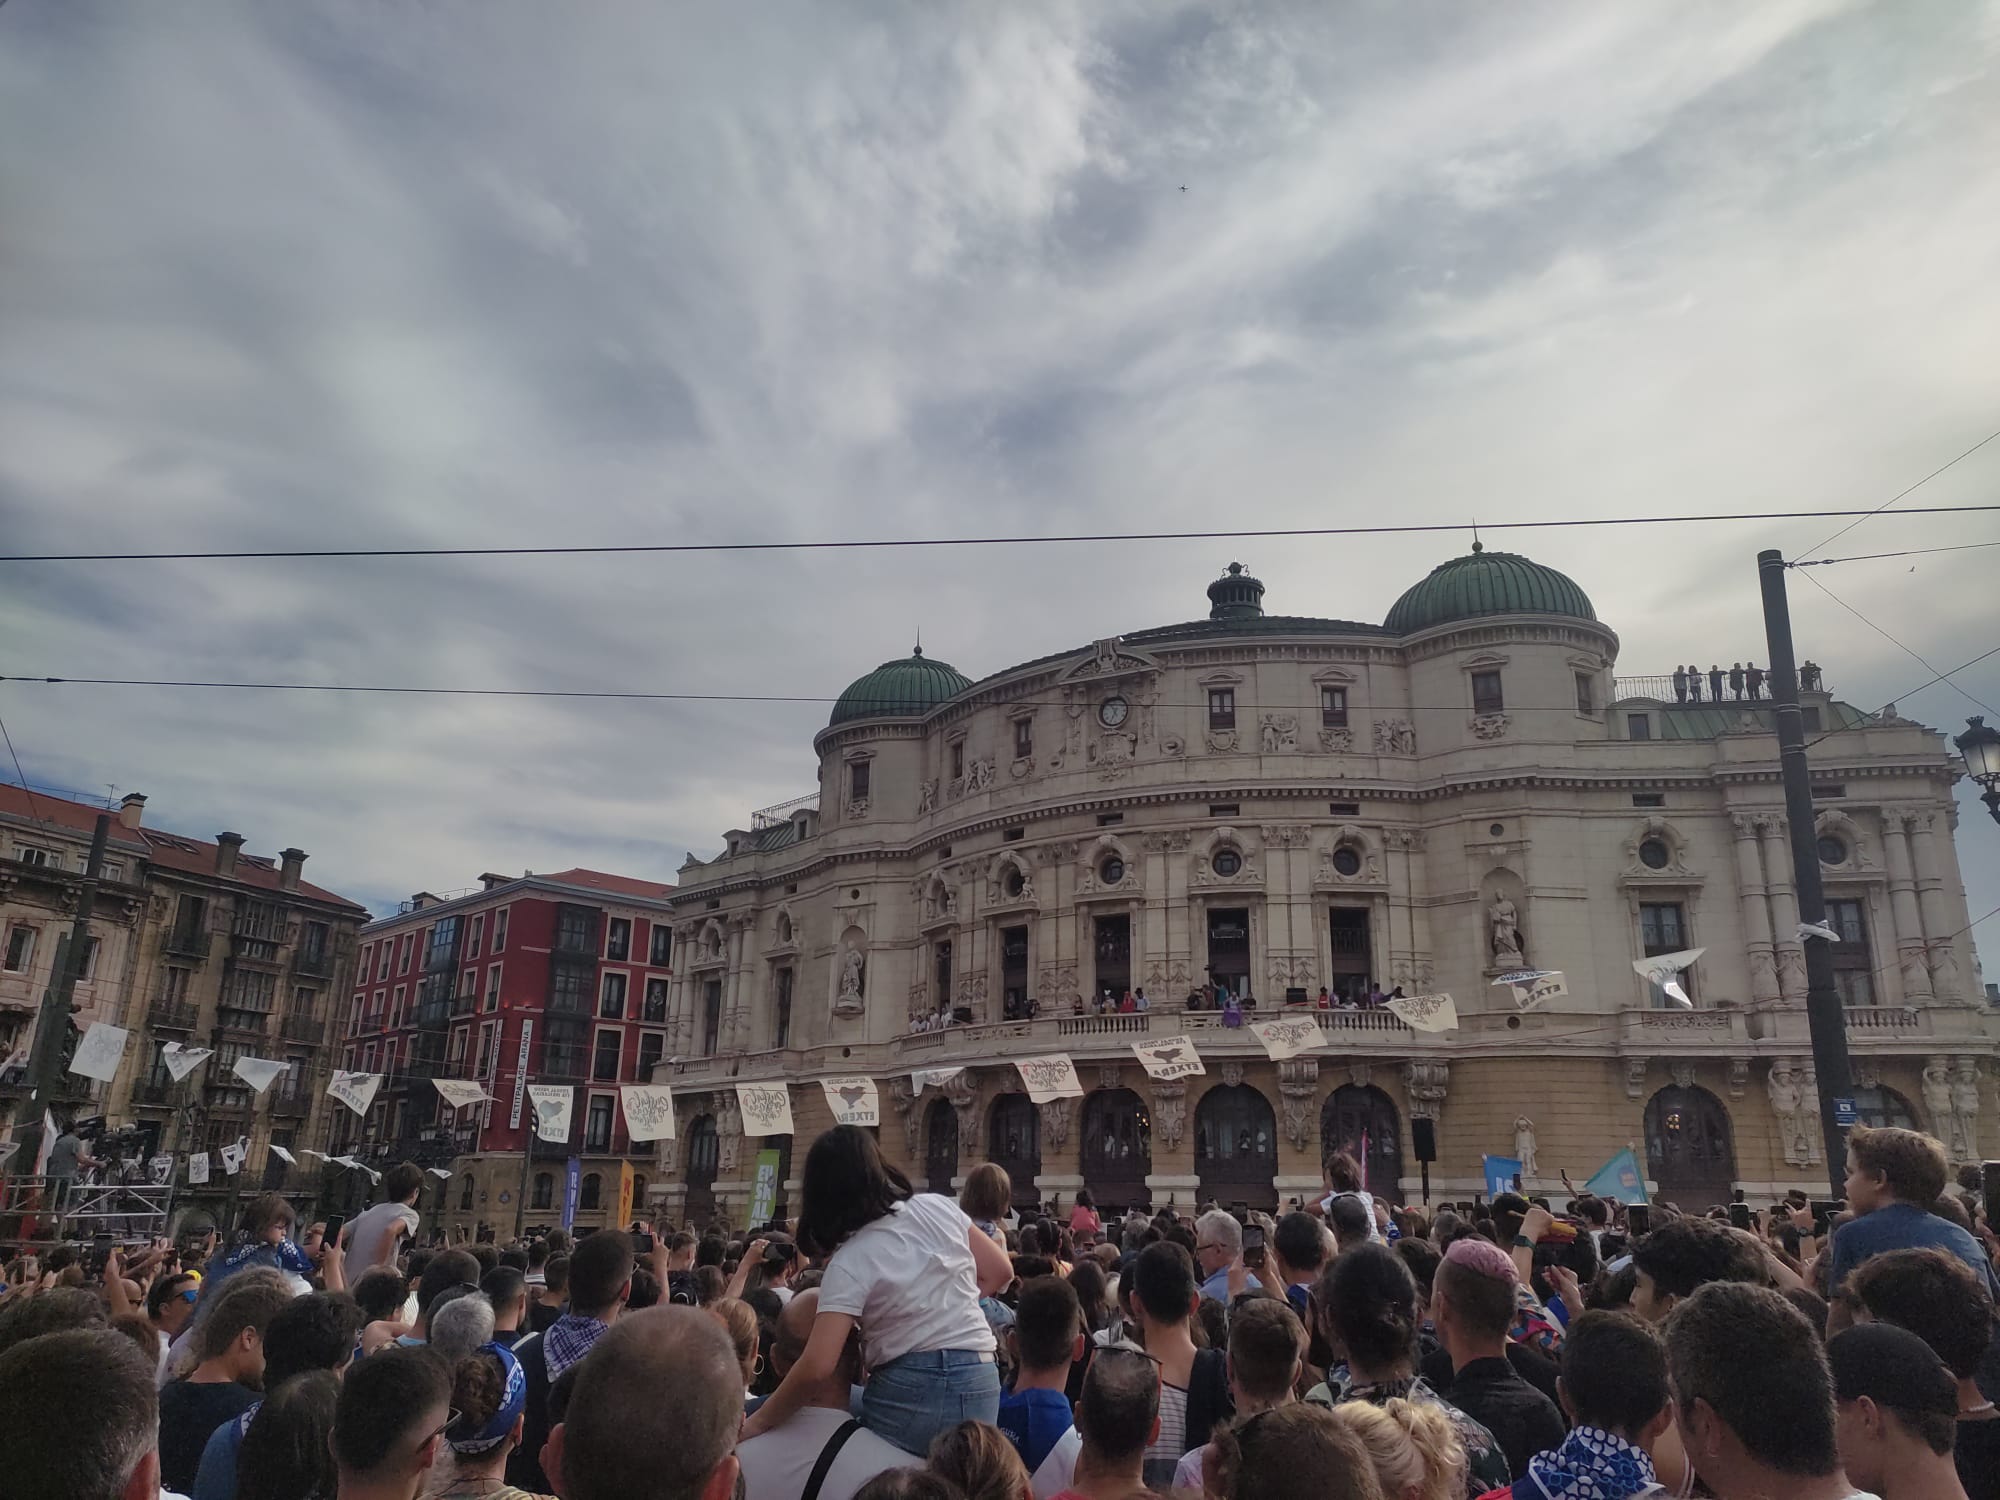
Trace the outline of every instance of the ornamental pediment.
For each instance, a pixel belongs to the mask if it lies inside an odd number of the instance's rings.
[[[1156,659],[1125,646],[1121,636],[1098,640],[1087,650],[1080,653],[1062,669],[1059,680],[1064,682],[1088,679],[1099,679],[1158,672],[1161,666]]]

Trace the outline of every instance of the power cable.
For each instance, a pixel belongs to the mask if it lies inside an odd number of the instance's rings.
[[[1940,681],[1945,681],[1970,668],[2000,653],[2000,644],[1943,673],[1938,673],[1933,669],[1933,675],[1921,683],[1884,702],[1876,712],[1877,716],[1892,706]],[[1808,743],[1806,748],[1811,748],[1830,736],[1844,731],[1845,726],[1837,726],[1822,733]]]
[[[1802,556],[1808,556],[1821,550],[1865,520],[1886,510],[1898,501],[1954,466],[2000,436],[2000,429],[1996,429],[1959,454],[1856,520],[1852,521],[1819,543],[1806,549]],[[1913,509],[1902,514],[1917,514],[1922,513]]]
[[[19,758],[4,724],[4,719],[0,719],[0,740],[3,740],[16,770],[20,785],[29,802],[31,813],[38,823],[50,824],[51,820],[42,814],[33,789],[29,784]]]
[[[567,546],[288,549],[161,552],[0,554],[0,563],[121,562],[543,556],[799,551],[1194,541],[1421,534],[1468,531],[1471,523],[1440,523],[1304,528],[1225,529],[1173,532],[1147,532],[924,538],[867,538],[795,541],[607,544]],[[1527,530],[1731,522],[1764,522],[1853,516],[1863,519],[1880,512],[1840,509],[1619,517],[1588,517],[1562,520],[1479,522],[1479,528]],[[2000,504],[1913,508],[1901,515],[1972,514],[2000,511]]]
[[[1850,562],[1890,559],[1972,550],[2000,546],[2000,540],[1957,545],[1907,550],[1833,558],[1827,558],[1787,563],[1788,567],[1797,568],[1818,567]]]
[[[1936,673],[1937,669],[1918,653],[1835,594],[1810,573],[1801,575],[1829,598],[1864,624],[1900,649],[1928,670]],[[1950,674],[1939,674],[1934,680],[1944,680],[1969,701],[2000,718],[2000,712],[1993,709],[1950,678]]]

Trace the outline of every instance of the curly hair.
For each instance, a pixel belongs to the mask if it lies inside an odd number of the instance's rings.
[[[1032,1500],[1032,1487],[1029,1473],[1013,1442],[995,1426],[968,1419],[946,1430],[931,1442],[927,1462],[932,1473],[955,1484],[968,1500]]]
[[[1333,1409],[1333,1415],[1353,1431],[1366,1449],[1384,1495],[1413,1496],[1418,1500],[1456,1500],[1465,1490],[1467,1461],[1463,1444],[1450,1421],[1439,1408],[1395,1397],[1379,1407],[1365,1402],[1349,1402]]]

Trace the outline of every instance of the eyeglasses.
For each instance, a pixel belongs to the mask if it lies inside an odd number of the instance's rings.
[[[448,1408],[447,1421],[439,1428],[429,1433],[423,1438],[418,1446],[423,1446],[438,1438],[443,1437],[449,1429],[459,1424],[462,1419],[462,1414],[458,1409]]]

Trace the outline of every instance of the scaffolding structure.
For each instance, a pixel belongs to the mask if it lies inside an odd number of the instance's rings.
[[[144,1243],[168,1235],[174,1190],[171,1184],[88,1182],[32,1176],[0,1177],[0,1254],[9,1259],[24,1252],[46,1250],[62,1244],[85,1246],[103,1236],[121,1244]]]

